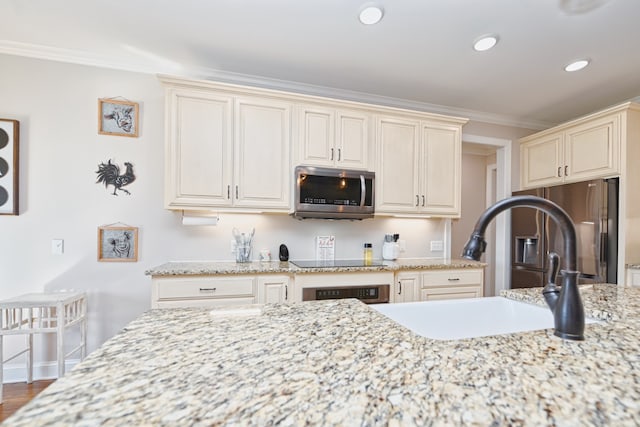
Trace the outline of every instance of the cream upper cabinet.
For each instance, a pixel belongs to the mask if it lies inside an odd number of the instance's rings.
[[[452,216],[459,216],[461,209],[461,127],[430,123],[423,126],[422,134],[423,142],[423,159],[426,168],[424,181],[422,185],[422,208],[432,214],[438,214]]]
[[[166,167],[165,206],[170,209],[231,209],[266,210],[278,212],[288,212],[290,205],[290,180],[289,167],[291,123],[291,103],[266,98],[241,96],[234,94],[226,94],[200,88],[168,87],[166,93],[167,126],[166,131]]]
[[[203,90],[178,88],[168,88],[166,92],[167,114],[166,118],[165,191],[165,204],[167,208],[187,208],[191,206],[214,207],[231,205],[230,188],[232,177],[232,161],[233,149],[232,130],[233,98],[208,92]]]
[[[257,98],[240,97],[235,100],[234,169],[233,199],[235,206],[260,209],[271,208],[286,210],[289,208],[289,183],[290,123],[291,109],[290,104],[282,102]]]
[[[520,147],[521,159],[521,188],[529,188],[588,180],[594,178],[611,176],[619,173],[620,141],[620,125],[621,113],[615,113],[574,123],[573,125],[545,132],[521,139]]]
[[[362,111],[333,108],[329,106],[321,106],[303,105],[298,107],[298,164],[327,167],[337,167],[353,169],[367,169],[369,165],[369,153],[370,139],[369,135],[370,117],[368,113]]]
[[[397,117],[378,117],[376,125],[377,149],[377,161],[376,213],[419,214],[456,217],[460,215],[461,171],[461,125],[414,120],[409,120]]]
[[[376,213],[415,213],[419,211],[419,193],[421,164],[420,159],[420,122],[416,120],[409,120],[393,117],[379,117],[376,124],[377,150],[376,186]]]

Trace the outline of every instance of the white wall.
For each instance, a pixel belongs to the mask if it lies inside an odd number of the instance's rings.
[[[441,220],[379,219],[351,222],[313,220],[299,221],[287,216],[263,215],[222,215],[218,227],[185,227],[180,224],[180,215],[163,209],[163,131],[164,109],[163,90],[155,76],[11,56],[0,55],[0,118],[20,120],[20,216],[0,216],[0,298],[4,299],[28,292],[67,289],[86,290],[89,300],[89,351],[93,350],[150,307],[150,278],[144,275],[145,270],[170,260],[233,260],[229,247],[233,226],[245,231],[256,226],[255,249],[268,248],[276,255],[279,243],[287,243],[293,259],[313,258],[313,236],[331,234],[337,236],[336,258],[358,258],[362,256],[362,243],[374,243],[374,256],[380,258],[384,233],[399,233],[407,243],[406,257],[439,257],[444,254],[429,252],[429,241],[443,239],[444,226]],[[140,103],[140,138],[132,138],[97,135],[97,99],[118,96]],[[97,226],[122,222],[139,228],[139,261],[135,263],[97,263]],[[101,185],[95,184],[97,165],[110,159],[121,165],[126,161],[133,163],[137,180],[128,187],[132,195],[113,196]],[[35,363],[55,360],[53,340],[38,346]],[[55,238],[64,239],[64,255],[51,255],[51,241]],[[15,344],[9,342],[5,354],[10,352]]]

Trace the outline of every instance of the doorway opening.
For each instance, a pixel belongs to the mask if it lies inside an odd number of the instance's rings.
[[[495,202],[511,195],[511,140],[467,134],[463,134],[462,201],[461,218],[452,221],[450,229],[451,252],[457,257],[461,252],[480,214]],[[510,216],[508,211],[497,217],[487,230],[485,238],[487,242],[487,249],[482,260],[488,264],[485,273],[485,283],[484,296],[498,295],[502,289],[509,289],[509,283],[510,225]]]

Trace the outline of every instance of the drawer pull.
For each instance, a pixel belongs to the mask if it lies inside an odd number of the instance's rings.
[[[451,282],[455,281],[459,281],[461,279],[459,278],[450,278],[447,280]]]
[[[212,292],[216,291],[216,290],[215,286],[214,288],[199,288],[200,292]]]

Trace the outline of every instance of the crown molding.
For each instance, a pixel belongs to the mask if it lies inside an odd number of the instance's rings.
[[[183,67],[168,61],[157,61],[146,59],[141,55],[134,60],[121,57],[104,55],[86,51],[15,42],[6,40],[0,40],[0,54],[20,56],[62,62],[150,74],[171,74],[183,77],[213,80],[229,83],[246,85],[337,99],[380,105],[397,108],[464,117],[472,121],[537,130],[547,129],[557,124],[542,121],[521,119],[508,116],[403,99],[349,90],[276,79],[246,74],[223,71],[201,67]]]

